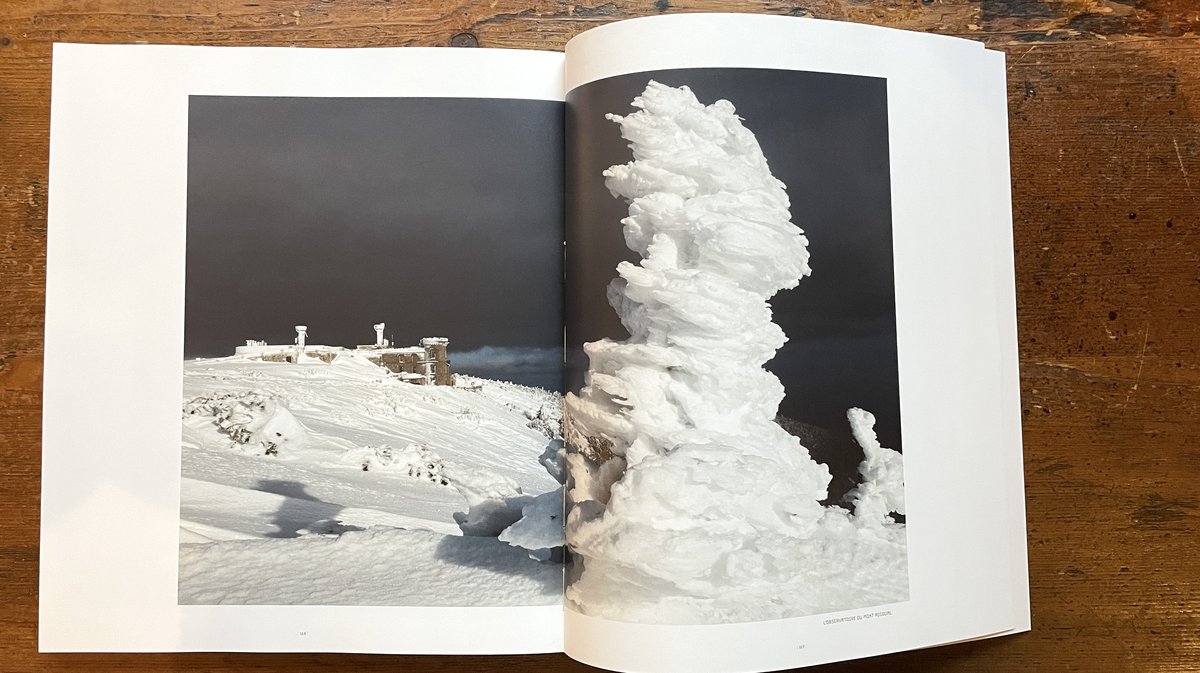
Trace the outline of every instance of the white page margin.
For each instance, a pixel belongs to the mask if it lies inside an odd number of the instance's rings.
[[[990,212],[995,217],[996,249],[995,262],[997,302],[1001,319],[998,349],[1003,360],[1001,370],[1003,395],[999,414],[1004,423],[1004,445],[1022,446],[1018,336],[1016,315],[1014,234],[1012,226],[1001,226],[1012,221],[1010,158],[1008,135],[1008,105],[1006,84],[1006,53],[997,51],[988,51],[984,54],[988,68],[987,76],[992,82],[985,90],[995,98],[989,108],[990,116],[986,122],[992,130],[988,137],[992,142],[991,152],[994,159],[989,165],[993,173],[988,183],[996,192]],[[1009,525],[1014,613],[1014,630],[1019,632],[1031,630],[1031,618],[1023,454],[1016,452],[1005,457],[1009,474]]]

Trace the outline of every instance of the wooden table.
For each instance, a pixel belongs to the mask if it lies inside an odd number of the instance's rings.
[[[506,0],[236,2],[232,0],[6,0],[0,7],[0,429],[0,588],[0,670],[369,671],[559,671],[588,669],[562,656],[445,658],[324,655],[37,655],[36,646],[39,454],[51,42],[57,41],[328,46],[441,45],[558,49],[573,35],[594,25],[644,14],[728,10],[815,16],[969,37],[1007,51],[1029,536],[1034,629],[1030,634],[812,669],[822,671],[922,670],[927,671],[1199,671],[1200,667],[1200,208],[1200,6],[1184,0],[878,0],[772,0],[741,5],[730,0],[633,2]]]

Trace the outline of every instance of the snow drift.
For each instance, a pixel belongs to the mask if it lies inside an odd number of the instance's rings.
[[[462,386],[413,386],[351,351],[326,363],[312,357],[295,364],[258,361],[238,356],[183,362],[179,601],[194,604],[483,605],[550,605],[561,600],[562,564],[539,562],[556,558],[553,548],[562,544],[559,394],[506,382],[460,377]],[[495,501],[500,505],[489,519],[482,515]]]
[[[787,338],[773,321],[768,299],[810,273],[806,237],[791,221],[785,186],[772,175],[760,146],[727,100],[703,106],[687,87],[673,88],[652,81],[632,104],[641,110],[627,116],[608,115],[629,142],[634,161],[604,171],[609,191],[630,203],[623,231],[628,247],[642,256],[640,263],[621,262],[607,296],[631,336],[623,342],[604,340],[585,345],[591,366],[580,395],[567,395],[565,437],[570,445],[567,538],[575,562],[567,592],[568,603],[585,614],[636,622],[705,623],[773,619],[907,599],[907,562],[904,528],[888,516],[902,506],[901,454],[875,444],[870,414],[851,409],[855,437],[864,446],[863,483],[855,492],[855,510],[822,506],[831,474],[796,439],[773,421],[785,391],[777,378],[762,367]]]

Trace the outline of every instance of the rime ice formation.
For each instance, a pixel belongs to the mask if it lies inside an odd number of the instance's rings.
[[[525,494],[511,480],[500,477],[482,481],[477,475],[473,481],[455,480],[453,484],[468,502],[468,512],[456,512],[454,518],[465,536],[497,537],[501,541],[526,550],[537,560],[548,560],[554,556],[554,549],[564,546],[563,519],[563,487],[534,496]]]
[[[875,423],[874,415],[861,409],[853,408],[846,412],[854,438],[864,450],[865,458],[858,468],[864,479],[863,483],[847,494],[846,499],[853,503],[857,518],[868,525],[878,525],[886,521],[890,513],[905,514],[903,470],[903,459],[899,452],[880,446],[873,428]]]
[[[710,623],[771,619],[892,602],[908,598],[904,527],[886,516],[900,494],[899,454],[872,444],[863,465],[868,481],[857,489],[861,510],[821,506],[831,477],[827,468],[811,459],[806,448],[773,421],[785,391],[777,378],[762,368],[787,338],[773,321],[768,299],[810,273],[806,239],[791,221],[785,186],[772,175],[754,134],[744,127],[728,100],[702,106],[687,87],[675,88],[652,82],[632,104],[641,110],[628,116],[608,115],[629,142],[635,161],[604,171],[609,191],[631,203],[623,231],[628,247],[643,256],[639,264],[621,262],[607,296],[631,336],[623,342],[604,340],[585,345],[591,368],[580,396],[568,395],[565,438],[577,450],[569,455],[567,541],[576,561],[566,599],[581,612],[615,620],[669,623]],[[857,440],[873,439],[870,414],[851,410]]]

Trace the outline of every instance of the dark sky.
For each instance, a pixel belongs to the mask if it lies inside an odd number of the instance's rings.
[[[618,339],[628,336],[605,299],[604,291],[620,259],[636,259],[624,246],[619,220],[627,214],[627,203],[612,197],[603,184],[601,170],[633,159],[617,125],[603,118],[604,112],[627,114],[635,110],[629,105],[651,79],[673,86],[688,85],[704,105],[724,97],[731,101],[762,147],[774,175],[787,185],[793,221],[807,233],[813,274],[771,301],[776,319],[790,339],[766,367],[780,377],[788,393],[780,412],[794,419],[836,431],[848,428],[844,412],[853,405],[874,412],[883,446],[901,449],[885,79],[844,75],[760,69],[686,69],[624,75],[587,84],[568,94],[568,185],[567,266],[568,389],[577,390],[587,363],[578,344],[607,336]]]
[[[291,344],[296,323],[308,325],[310,344],[348,345],[374,342],[373,323],[384,321],[395,344],[413,345],[423,336],[448,336],[452,354],[488,346],[546,351],[561,348],[562,145],[563,105],[555,102],[494,99],[418,98],[280,98],[199,96],[190,98],[186,281],[185,358],[228,355],[248,338]]]

